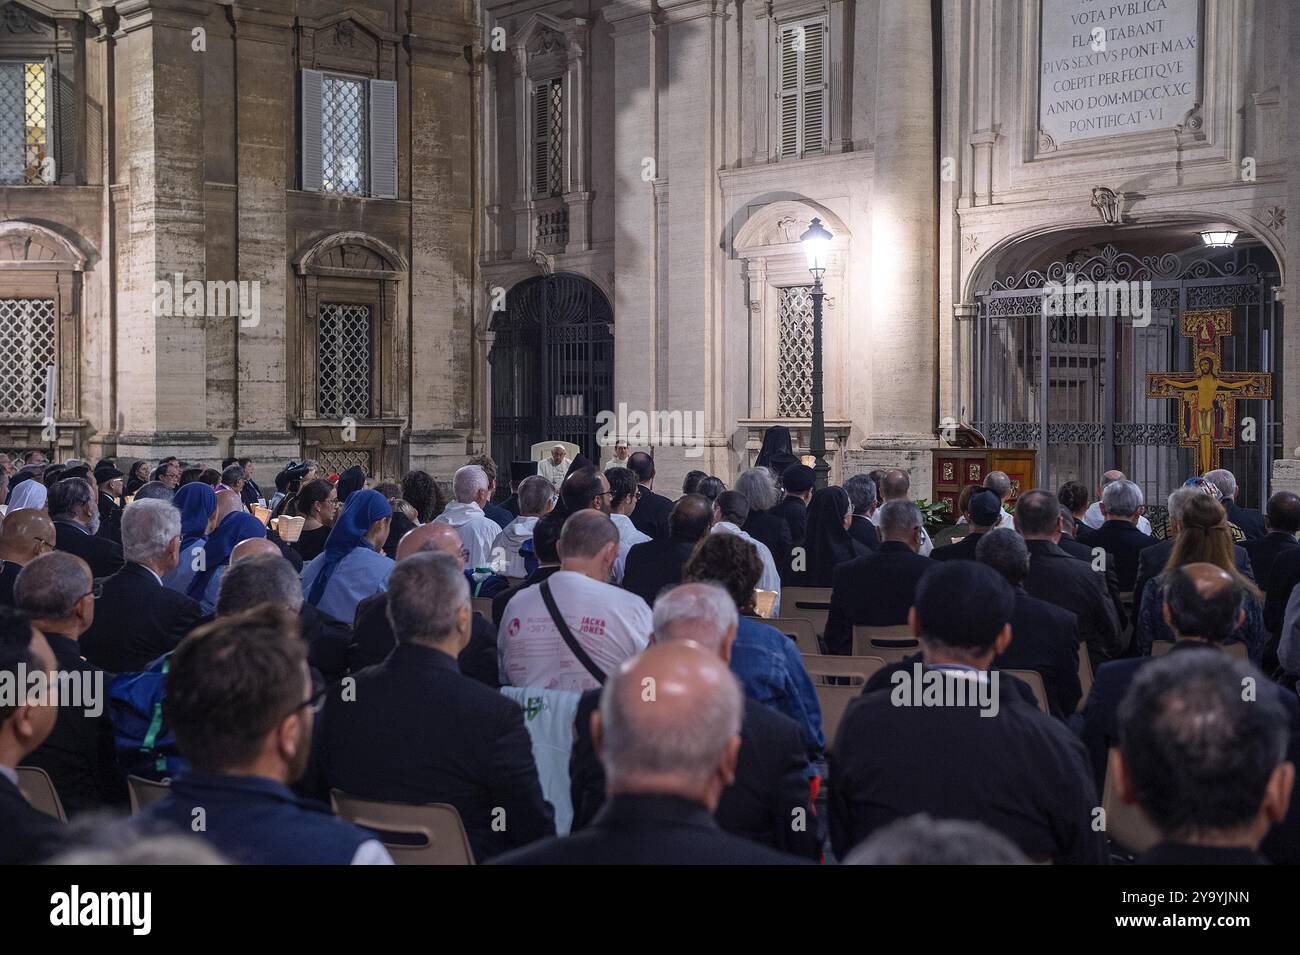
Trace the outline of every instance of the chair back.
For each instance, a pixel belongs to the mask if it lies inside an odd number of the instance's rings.
[[[1089,696],[1093,682],[1093,671],[1086,641],[1080,641],[1078,649],[1078,676],[1081,689],[1081,693],[1077,707],[1075,712],[1082,712]]]
[[[1236,659],[1248,660],[1248,650],[1247,645],[1239,641],[1219,645],[1221,649]],[[1157,640],[1152,643],[1151,656],[1161,656],[1169,652],[1174,645],[1174,641],[1162,640]]]
[[[429,804],[419,805],[362,800],[334,788],[330,793],[336,814],[354,824],[374,831],[397,864],[469,865],[474,863],[472,850],[458,811],[449,804]],[[407,837],[401,841],[393,840],[394,835]]]
[[[571,442],[560,440],[554,440],[534,443],[530,449],[530,460],[538,462],[549,458],[552,450],[556,445],[563,445],[566,450],[566,457],[569,462],[573,461],[580,452],[579,446]]]
[[[169,783],[160,782],[128,774],[127,779],[131,814],[136,815],[149,806],[164,799],[170,791]]]
[[[1040,709],[1044,712],[1049,712],[1049,708],[1047,698],[1044,681],[1040,673],[1032,670],[1012,669],[1004,669],[1000,672],[1016,677],[1028,685],[1033,693]]]
[[[51,778],[45,770],[38,767],[20,766],[16,769],[18,787],[31,805],[40,811],[61,821],[66,822],[67,818],[63,805]]]
[[[891,626],[877,626],[855,625],[853,629],[853,651],[855,656],[878,656],[890,663],[898,662],[920,651],[920,643],[913,635],[909,626],[904,624]]]
[[[492,605],[492,598],[477,596],[479,597],[471,597],[472,610],[481,614],[486,620],[491,621],[493,612]]]
[[[779,630],[794,640],[801,653],[816,655],[822,653],[813,622],[806,618],[794,617],[770,618],[764,622]]]
[[[816,634],[820,637],[824,632],[830,608],[831,588],[797,587],[782,587],[780,608],[783,617],[797,617],[810,620],[813,624]]]
[[[821,712],[823,732],[828,748],[833,747],[840,723],[850,703],[861,694],[866,681],[887,664],[881,657],[855,657],[803,654],[804,664],[816,692]]]

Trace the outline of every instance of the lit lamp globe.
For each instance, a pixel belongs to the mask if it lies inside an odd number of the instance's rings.
[[[822,224],[819,218],[814,217],[811,221],[809,227],[799,238],[806,255],[809,269],[818,280],[825,271],[832,235]]]

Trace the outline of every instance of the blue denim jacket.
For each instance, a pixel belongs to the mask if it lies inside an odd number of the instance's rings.
[[[810,758],[816,759],[824,749],[824,743],[819,702],[796,645],[789,637],[758,619],[741,615],[729,666],[740,682],[747,696],[792,718],[803,728]]]

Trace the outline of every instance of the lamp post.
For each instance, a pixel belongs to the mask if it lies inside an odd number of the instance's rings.
[[[822,224],[819,218],[814,217],[800,240],[807,256],[809,269],[813,276],[812,297],[814,322],[810,451],[814,458],[815,487],[819,489],[827,486],[830,466],[826,460],[826,446],[823,401],[822,344],[822,306],[824,295],[822,281],[832,235]]]

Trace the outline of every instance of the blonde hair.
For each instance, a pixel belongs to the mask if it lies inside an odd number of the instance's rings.
[[[1209,494],[1197,493],[1185,502],[1179,520],[1180,529],[1163,571],[1199,562],[1209,563],[1224,570],[1255,599],[1261,599],[1261,594],[1254,584],[1237,569],[1235,557],[1235,544],[1224,507]]]

